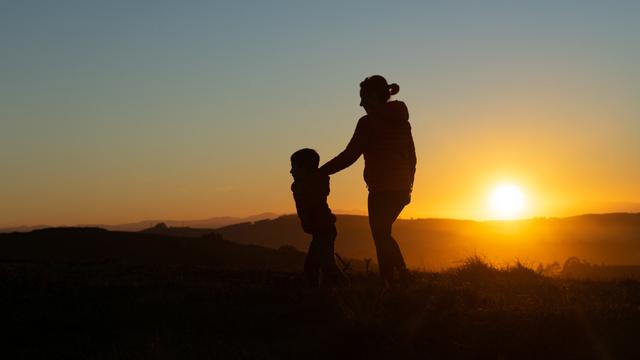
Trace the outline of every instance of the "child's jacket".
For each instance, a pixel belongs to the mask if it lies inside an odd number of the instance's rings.
[[[329,180],[329,176],[322,175],[318,172],[306,176],[298,178],[292,183],[291,188],[296,205],[297,213],[300,219],[302,227],[305,232],[310,234],[324,230],[331,229],[335,223],[336,217],[331,211],[327,203],[327,197],[330,191]]]

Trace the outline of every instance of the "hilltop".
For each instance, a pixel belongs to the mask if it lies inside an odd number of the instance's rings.
[[[256,270],[277,270],[297,271],[302,268],[305,254],[291,247],[285,246],[275,249],[252,245],[239,244],[225,240],[215,232],[199,238],[185,238],[135,232],[126,232],[110,231],[98,228],[63,228],[41,229],[26,233],[0,234],[0,263],[118,263],[154,266],[181,265],[195,265],[218,269],[233,270],[247,269]]]

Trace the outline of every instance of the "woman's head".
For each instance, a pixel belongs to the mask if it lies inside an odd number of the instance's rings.
[[[394,83],[389,85],[384,77],[377,75],[365,78],[360,84],[360,95],[361,99],[360,106],[363,106],[368,113],[377,109],[381,105],[387,102],[391,95],[396,95],[399,91],[399,85]]]

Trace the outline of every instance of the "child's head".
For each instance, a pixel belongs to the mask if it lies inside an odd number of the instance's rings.
[[[292,154],[290,159],[291,161],[291,170],[290,172],[293,176],[295,178],[300,175],[307,174],[315,171],[318,169],[320,158],[318,154],[315,150],[307,148],[299,150]]]

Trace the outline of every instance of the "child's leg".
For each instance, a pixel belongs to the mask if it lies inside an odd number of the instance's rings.
[[[323,276],[329,281],[335,284],[342,283],[345,281],[344,275],[338,267],[335,261],[334,246],[337,233],[334,225],[333,227],[318,234],[318,239],[321,245],[321,265]]]
[[[321,265],[321,255],[320,255],[322,251],[320,247],[322,241],[318,241],[316,234],[314,234],[307,253],[304,266],[305,275],[310,285],[315,287],[319,285],[319,272]]]

